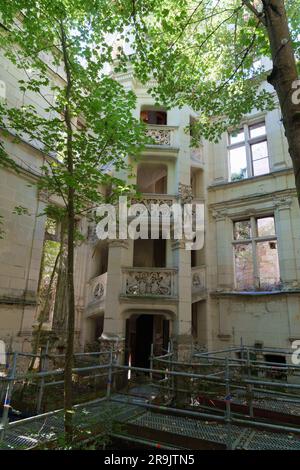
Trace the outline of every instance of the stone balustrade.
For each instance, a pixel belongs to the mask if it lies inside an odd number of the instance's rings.
[[[153,141],[152,145],[157,145],[167,147],[165,146],[170,147],[175,146],[175,141],[176,127],[172,126],[160,125],[154,125],[148,124],[150,125],[147,125],[146,135],[152,139]]]
[[[178,198],[176,198],[176,196],[165,194],[154,194],[150,193],[146,194],[144,193],[141,197],[140,199],[136,198],[132,199],[131,203],[133,204],[137,203],[144,204],[150,213],[152,204],[159,205],[166,205],[170,207],[173,205],[171,204],[178,202]]]

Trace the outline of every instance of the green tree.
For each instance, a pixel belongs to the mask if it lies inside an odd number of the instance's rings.
[[[281,108],[282,120],[289,146],[289,151],[293,164],[299,203],[300,201],[300,97],[297,66],[300,50],[300,0],[151,0],[145,8],[145,2],[132,1],[132,41],[135,52],[132,57],[137,75],[146,83],[151,75],[157,80],[157,85],[150,90],[157,100],[172,106],[190,105],[194,110],[199,112],[199,120],[193,135],[197,138],[200,134],[211,141],[217,141],[222,133],[231,127],[237,128],[243,116],[255,108],[259,110],[271,109],[274,105],[274,93],[261,86],[266,79],[274,88]],[[261,56],[272,59],[271,71],[259,63]]]
[[[142,149],[146,140],[143,125],[134,119],[135,97],[133,93],[124,89],[113,77],[105,72],[107,65],[113,63],[113,49],[108,40],[115,33],[121,34],[128,22],[128,17],[120,11],[118,3],[107,0],[14,0],[10,1],[0,0],[1,28],[0,45],[8,59],[22,71],[23,78],[19,80],[19,85],[24,94],[43,98],[44,105],[42,109],[27,100],[21,108],[2,103],[0,107],[0,125],[2,129],[1,164],[15,168],[16,163],[7,151],[5,138],[13,137],[16,144],[24,139],[37,145],[45,155],[45,163],[42,167],[37,188],[48,192],[49,198],[59,196],[62,207],[47,207],[53,214],[56,210],[59,220],[66,218],[67,230],[67,293],[68,303],[67,342],[65,360],[65,383],[64,387],[65,429],[68,439],[72,439],[72,374],[75,312],[74,295],[74,246],[76,239],[76,219],[84,215],[104,200],[99,188],[111,184],[113,189],[110,199],[114,201],[120,193],[132,193],[133,187],[111,173],[111,167],[117,172],[127,170],[126,155],[136,156]],[[53,74],[58,74],[58,80],[53,81]],[[50,89],[54,97],[49,97]]]

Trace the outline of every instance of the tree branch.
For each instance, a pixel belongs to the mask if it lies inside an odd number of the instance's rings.
[[[242,0],[242,4],[248,8],[259,20],[264,26],[266,26],[266,22],[264,18],[263,19],[263,14],[259,12],[258,11],[251,2],[250,0]]]

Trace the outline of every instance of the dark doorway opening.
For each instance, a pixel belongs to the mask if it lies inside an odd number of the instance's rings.
[[[125,359],[126,363],[136,367],[149,368],[150,364],[151,345],[153,344],[154,355],[161,355],[167,350],[169,338],[169,320],[164,319],[163,315],[142,314],[140,315],[133,315],[130,319],[126,320],[126,355]]]
[[[140,367],[149,368],[150,362],[149,360],[151,351],[151,345],[153,341],[153,315],[142,315],[137,318],[136,323],[136,337],[135,360],[135,366]]]
[[[166,239],[156,239],[152,240],[148,239],[138,239],[134,241],[134,248],[133,267],[156,267],[161,268],[166,267]]]

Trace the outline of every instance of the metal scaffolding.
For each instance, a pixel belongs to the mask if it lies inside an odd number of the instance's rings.
[[[266,448],[300,449],[300,367],[289,362],[266,362],[265,357],[290,357],[291,352],[277,349],[262,349],[243,346],[219,351],[207,352],[192,351],[188,360],[180,361],[170,342],[168,351],[159,356],[154,356],[152,347],[149,369],[121,364],[120,354],[113,350],[94,353],[80,353],[74,356],[75,366],[73,370],[75,385],[77,376],[83,381],[100,379],[98,399],[88,403],[79,404],[75,408],[80,415],[79,422],[90,427],[89,412],[83,414],[78,411],[94,409],[93,416],[100,416],[104,406],[116,411],[115,420],[126,424],[126,433],[112,433],[114,437],[133,439],[153,446],[157,436],[166,448],[214,448],[220,446],[229,449],[251,448],[260,449]],[[63,385],[63,367],[53,368],[53,364],[64,356],[46,354],[38,356],[40,367],[38,372],[22,373],[17,366],[20,358],[32,358],[32,355],[15,353],[10,355],[5,373],[0,376],[0,388],[3,406],[1,425],[1,446],[21,448],[33,447],[52,439],[63,431],[63,414],[61,410],[40,414],[46,389]],[[9,423],[9,412],[15,391],[25,383],[35,384],[36,416]],[[34,436],[26,434],[25,429],[34,426]],[[85,365],[79,365],[83,360]]]

